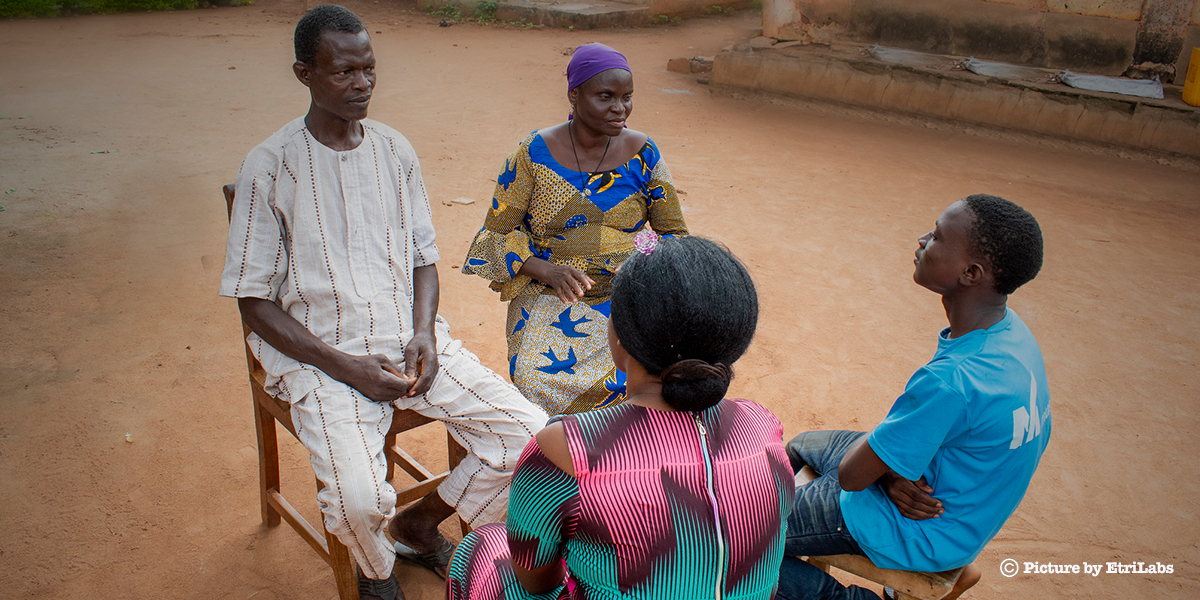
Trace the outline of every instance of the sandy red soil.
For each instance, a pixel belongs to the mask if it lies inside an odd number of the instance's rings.
[[[440,28],[428,17],[385,5],[361,3],[379,58],[379,84],[370,115],[402,130],[416,146],[434,199],[476,198],[472,206],[434,204],[443,259],[441,312],[488,366],[504,368],[503,307],[483,281],[456,273],[472,234],[479,227],[502,159],[527,132],[565,118],[564,49],[600,40],[627,52],[636,71],[637,99],[631,125],[652,134],[670,162],[692,232],[719,239],[748,263],[760,287],[763,310],[757,342],[738,365],[733,394],[758,400],[780,416],[789,435],[812,428],[868,428],[880,420],[912,371],[931,357],[944,317],[937,297],[910,282],[915,241],[949,202],[975,191],[1000,194],[1027,206],[1040,220],[1046,236],[1046,268],[1010,301],[1037,335],[1046,358],[1054,409],[1053,439],[1023,504],[978,559],[985,577],[968,598],[1200,598],[1198,422],[1200,168],[1186,161],[1150,159],[1056,142],[825,109],[712,96],[695,78],[665,71],[667,58],[713,54],[758,23],[753,14],[690,21],[680,26],[614,31],[521,30],[469,25]],[[218,186],[232,179],[246,151],[307,108],[306,92],[290,74],[291,32],[301,6],[264,0],[252,7],[0,23],[0,116],[0,167],[0,240],[0,598],[334,598],[331,573],[289,528],[264,529],[259,520],[255,440],[235,303],[217,296],[227,225]],[[999,575],[1000,561],[1006,558],[1054,563],[1157,561],[1174,566],[1173,574]],[[284,491],[315,518],[312,477],[303,449],[288,441],[284,448]],[[409,599],[442,597],[442,583],[428,573],[401,567]],[[419,455],[438,463],[443,436],[434,428],[415,434]]]

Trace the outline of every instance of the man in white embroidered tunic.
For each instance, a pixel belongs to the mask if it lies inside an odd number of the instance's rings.
[[[343,7],[326,5],[310,10],[297,25],[295,75],[311,92],[309,114],[291,122],[249,153],[238,173],[221,294],[237,298],[242,315],[253,332],[247,340],[268,373],[268,390],[290,403],[299,438],[312,455],[313,470],[326,487],[317,494],[327,528],[350,548],[360,568],[360,593],[363,598],[403,598],[392,570],[397,553],[443,572],[453,547],[438,533],[437,524],[456,512],[474,526],[505,519],[510,475],[527,441],[546,423],[546,415],[451,337],[447,323],[438,314],[437,249],[429,204],[415,153],[407,140],[393,129],[365,118],[375,80],[375,63],[368,34],[359,18]],[[385,480],[384,436],[395,408],[412,409],[441,421],[470,453],[438,489],[397,515],[394,490]],[[404,545],[392,546],[384,531]]]

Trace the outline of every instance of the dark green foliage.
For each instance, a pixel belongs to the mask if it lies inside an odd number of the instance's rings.
[[[484,22],[491,21],[496,19],[497,4],[493,1],[487,0],[478,0],[475,4],[475,15],[480,22]]]
[[[57,16],[62,14],[107,13],[152,10],[192,9],[197,6],[198,0],[0,0],[0,18],[17,17]]]
[[[443,2],[440,6],[431,1],[426,4],[426,11],[431,15],[444,18],[456,22],[461,21],[463,16],[459,7],[452,2],[448,1]]]

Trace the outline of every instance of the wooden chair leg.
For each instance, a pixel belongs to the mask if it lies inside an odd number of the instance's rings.
[[[452,470],[460,464],[467,454],[467,450],[461,446],[447,429],[447,445],[448,451],[449,469]]]
[[[281,516],[271,505],[269,501],[269,495],[271,491],[278,491],[280,486],[279,457],[275,418],[259,404],[258,399],[252,396],[254,403],[255,426],[257,437],[260,478],[260,501],[262,522],[270,528],[279,525],[281,521]]]
[[[447,431],[447,445],[449,466],[449,470],[456,468],[467,455],[467,450],[458,443],[448,429]],[[460,524],[460,529],[464,537],[472,531],[471,526],[460,516],[458,519]]]
[[[385,450],[386,476],[386,481],[392,481],[395,475],[395,463],[391,460],[387,458],[387,453]],[[396,446],[397,436],[396,434],[390,434],[385,437],[385,443],[384,448],[387,449],[392,448]]]
[[[329,557],[329,564],[334,574],[340,600],[359,600],[357,570],[355,563],[348,549],[336,536],[329,532],[325,525],[324,515],[321,515],[322,530],[325,534]],[[318,493],[324,488],[324,483],[316,477],[316,485]]]
[[[330,565],[333,570],[340,600],[359,600],[357,572],[355,564],[347,547],[340,542],[335,536],[326,530],[325,532],[330,554]]]

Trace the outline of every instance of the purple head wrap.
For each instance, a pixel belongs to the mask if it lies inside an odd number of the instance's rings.
[[[568,90],[574,89],[601,72],[612,69],[620,69],[632,72],[624,55],[610,47],[600,43],[590,43],[576,48],[567,68]]]

